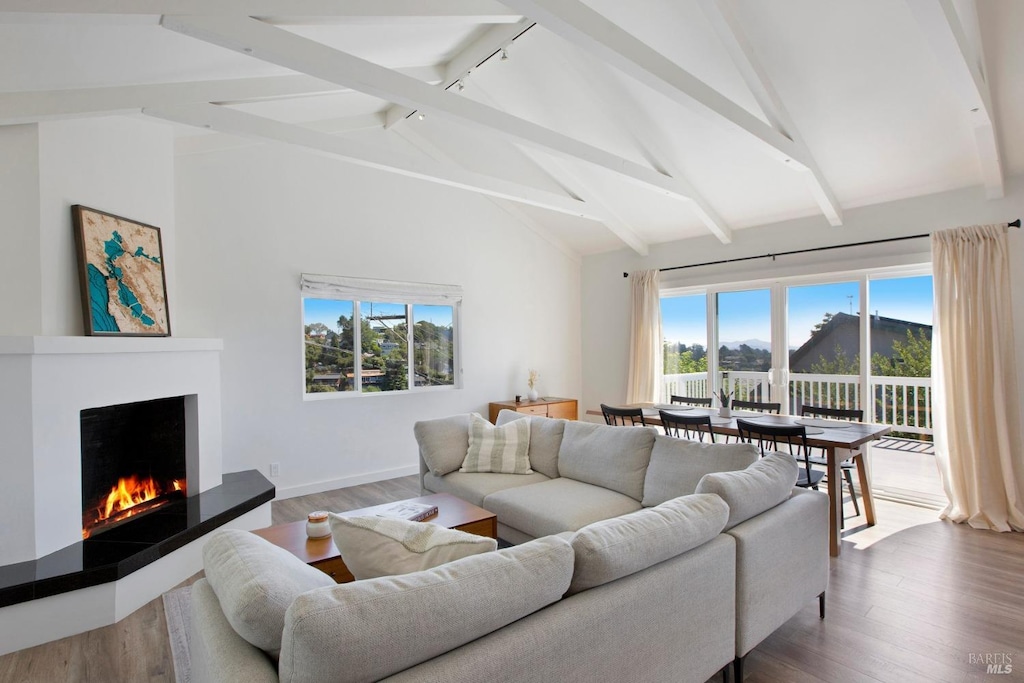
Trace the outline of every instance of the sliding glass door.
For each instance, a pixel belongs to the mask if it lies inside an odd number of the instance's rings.
[[[769,379],[771,375],[773,339],[772,330],[772,291],[766,288],[721,292],[716,294],[716,365],[719,374],[715,381],[716,389],[723,388],[732,395],[733,400],[754,401],[768,401],[770,397]]]

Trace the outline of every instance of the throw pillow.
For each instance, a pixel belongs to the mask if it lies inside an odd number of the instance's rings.
[[[746,443],[728,444],[702,443],[657,434],[645,478],[642,505],[646,507],[654,506],[677,497],[693,493],[700,479],[707,473],[740,470],[759,460],[760,455],[756,447]]]
[[[226,618],[236,632],[249,643],[275,657],[280,649],[286,610],[297,596],[310,590],[335,584],[334,580],[325,573],[303,562],[289,552],[248,531],[236,530],[219,530],[210,534],[202,552],[206,578],[217,597]]]
[[[422,458],[431,473],[440,477],[458,469],[467,452],[469,416],[467,413],[449,417],[416,422],[414,426],[414,433]]]
[[[558,457],[565,427],[567,420],[524,414],[503,408],[499,413],[495,424],[500,427],[516,419],[526,419],[530,424],[529,460],[531,469],[553,479],[559,477],[558,464]]]
[[[434,524],[375,516],[361,516],[347,517],[332,513],[329,516],[334,541],[347,567],[356,580],[411,573],[435,567],[460,558],[495,550],[498,542],[494,539],[447,528]]]
[[[532,474],[529,458],[530,420],[517,420],[499,427],[494,426],[477,414],[470,414],[469,443],[467,452],[459,472],[476,473],[490,472],[510,474]]]
[[[731,528],[781,503],[789,498],[797,480],[799,466],[793,457],[784,453],[771,453],[741,471],[707,473],[697,485],[696,493],[716,493],[728,504],[730,512],[726,530]]]

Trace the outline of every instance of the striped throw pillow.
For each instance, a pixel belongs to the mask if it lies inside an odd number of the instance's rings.
[[[528,453],[530,437],[530,420],[515,420],[497,428],[478,414],[472,414],[470,418],[468,451],[459,471],[467,473],[480,473],[489,472],[513,474],[532,474]]]

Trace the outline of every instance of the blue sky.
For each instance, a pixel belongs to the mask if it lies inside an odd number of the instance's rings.
[[[858,282],[790,287],[788,292],[789,306],[789,345],[796,348],[807,339],[813,326],[822,320],[825,313],[850,312],[858,313],[860,302]],[[870,312],[886,317],[928,324],[932,324],[932,276],[919,277],[871,280],[869,284]],[[719,301],[720,341],[727,342],[751,339],[770,340],[770,298],[768,290],[721,293]],[[706,344],[706,299],[704,295],[662,298],[663,333],[666,340]]]
[[[353,307],[351,302],[327,299],[303,298],[304,314],[303,325],[321,322],[333,330],[337,330],[337,320],[342,315],[348,317],[352,316]],[[448,306],[418,304],[413,307],[414,321],[425,320],[441,326],[450,326],[452,322],[452,307]],[[375,315],[405,315],[405,304],[371,302],[362,302],[361,307],[361,314],[365,317],[371,314]]]

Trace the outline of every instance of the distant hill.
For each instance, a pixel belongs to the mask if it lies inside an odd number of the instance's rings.
[[[771,347],[770,342],[757,339],[747,339],[749,340],[721,342],[719,346],[724,346],[729,349],[734,350],[738,349],[742,345],[746,345],[753,349],[762,350],[770,350]]]

